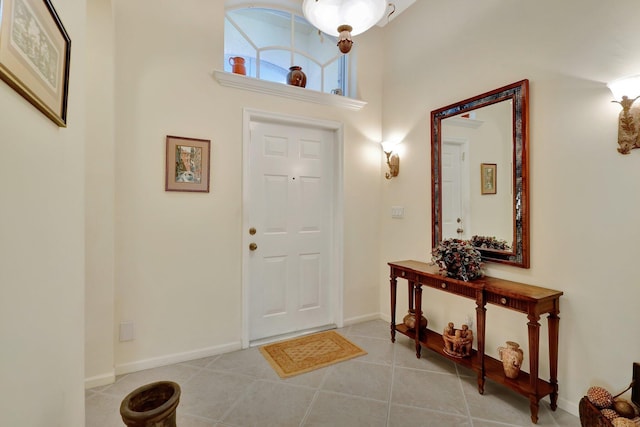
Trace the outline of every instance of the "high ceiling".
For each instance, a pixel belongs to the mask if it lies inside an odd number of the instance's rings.
[[[389,3],[395,5],[395,10],[390,16],[386,15],[377,23],[378,26],[383,27],[389,22],[394,19],[398,16],[415,2],[415,0],[390,0]],[[392,7],[389,7],[389,14],[393,10]]]

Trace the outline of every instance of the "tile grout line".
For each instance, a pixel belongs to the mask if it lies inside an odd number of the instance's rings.
[[[299,425],[301,427],[305,424],[312,410],[314,404],[318,398],[323,386],[330,371],[331,367],[324,372],[321,380],[318,385],[315,389],[314,395]]]
[[[392,363],[391,364],[391,375],[390,388],[388,398],[387,409],[387,413],[386,426],[389,427],[391,420],[391,408],[393,396],[393,388],[395,380],[396,359],[397,347],[393,341]]]
[[[458,381],[459,388],[461,392],[463,399],[467,415],[467,419],[469,420],[470,426],[471,427],[475,426],[474,425],[473,418],[472,419],[471,414],[469,406],[467,397],[465,393],[460,374],[460,367],[456,364],[454,364]]]

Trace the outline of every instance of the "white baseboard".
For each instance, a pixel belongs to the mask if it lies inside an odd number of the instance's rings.
[[[349,318],[344,320],[344,326],[350,326],[359,323],[367,321],[376,320],[382,319],[381,314],[382,313],[374,313],[366,315]]]
[[[391,321],[391,316],[389,314],[381,313],[380,314],[380,319],[390,323]]]
[[[113,384],[115,381],[115,371],[110,373],[104,374],[87,378],[85,378],[85,389],[90,389],[96,387]]]
[[[238,341],[218,346],[210,347],[193,351],[172,354],[133,362],[117,365],[115,367],[115,375],[121,375],[148,369],[184,362],[217,355],[242,349],[241,341]]]
[[[565,399],[559,398],[558,401],[558,407],[575,416],[579,416],[578,404]]]

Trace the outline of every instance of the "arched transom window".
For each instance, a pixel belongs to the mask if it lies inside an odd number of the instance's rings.
[[[286,83],[286,76],[291,66],[300,66],[307,77],[306,88],[328,93],[337,93],[348,94],[347,77],[349,56],[342,55],[336,46],[336,38],[321,33],[297,13],[283,9],[256,7],[236,7],[226,9],[224,46],[225,56],[225,71],[231,72],[232,68],[229,59],[233,57],[244,57],[247,76],[275,82]]]

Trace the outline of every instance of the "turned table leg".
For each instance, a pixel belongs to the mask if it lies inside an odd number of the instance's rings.
[[[478,364],[479,368],[477,381],[478,385],[478,390],[480,394],[484,394],[485,374],[485,365],[484,361],[485,351],[486,315],[486,310],[483,291],[477,291],[476,300],[476,321],[477,329],[476,333],[477,337],[477,350]]]
[[[537,424],[538,420],[539,402],[535,396],[531,396],[530,399],[530,407],[531,419],[534,424]]]
[[[540,316],[535,313],[531,313],[527,316],[529,320],[528,325],[529,351],[530,377],[530,387],[531,391],[530,398],[531,418],[533,423],[537,423],[538,417],[539,398],[538,389],[539,365],[539,346],[540,324],[538,323]]]
[[[396,331],[395,327],[396,321],[395,317],[396,313],[396,301],[397,279],[395,276],[391,276],[390,280],[391,304],[391,321],[390,326],[391,340],[393,344],[395,341],[395,335]]]
[[[551,409],[555,411],[557,409],[558,391],[557,371],[558,365],[559,326],[559,321],[558,312],[554,311],[548,317],[549,339],[549,352],[550,374],[550,383],[553,387],[553,391],[550,395]]]
[[[420,341],[422,328],[420,326],[420,321],[422,314],[422,288],[420,283],[415,283],[414,287],[415,291],[415,316],[416,320],[415,333],[415,339],[416,357],[419,358],[421,357],[421,346]]]

